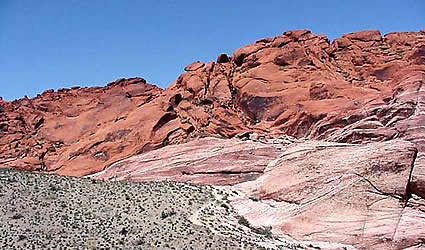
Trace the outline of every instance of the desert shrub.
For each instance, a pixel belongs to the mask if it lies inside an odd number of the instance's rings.
[[[238,217],[238,222],[239,224],[247,227],[251,227],[250,223],[249,222],[246,218],[242,216],[238,216],[237,219]]]
[[[271,238],[272,236],[272,228],[271,226],[268,226],[264,227],[260,227],[252,228],[252,229],[255,233],[263,235],[267,237],[267,238]]]
[[[161,219],[164,219],[171,216],[175,215],[177,213],[173,210],[175,209],[168,210],[166,209],[162,211],[161,214]]]

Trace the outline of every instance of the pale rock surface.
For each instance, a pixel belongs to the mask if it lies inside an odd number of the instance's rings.
[[[265,139],[261,141],[208,138],[203,138],[198,141],[169,146],[120,161],[91,178],[140,181],[161,180],[175,180],[195,183],[223,185],[231,192],[237,191],[238,196],[232,199],[232,204],[238,213],[246,217],[253,226],[272,226],[273,232],[283,236],[289,236],[299,241],[314,241],[340,243],[360,248],[398,249],[418,245],[424,236],[425,220],[425,204],[419,193],[410,187],[413,181],[422,177],[416,167],[421,171],[422,163],[418,161],[417,149],[413,143],[401,140],[367,143],[361,145],[310,140],[304,141],[285,139]],[[242,133],[241,138],[248,137]]]
[[[254,181],[244,183],[234,186],[250,198],[235,199],[233,204],[239,212],[247,217],[254,225],[265,224],[273,227],[275,233],[290,235],[296,239],[338,242],[361,248],[392,248],[396,249],[417,243],[424,233],[425,218],[424,207],[412,198],[408,191],[409,179],[416,153],[416,149],[413,144],[405,141],[394,140],[390,142],[353,145],[310,141],[306,143],[291,146],[279,156],[277,160],[266,169],[264,174]],[[416,224],[411,222],[417,220]]]
[[[198,140],[179,145],[172,145],[123,160],[113,164],[104,170],[90,177],[112,180],[149,181],[171,180],[195,183],[203,183],[224,185],[227,184],[235,184],[256,179],[262,174],[268,163],[279,155],[280,151],[276,146],[252,141],[244,141],[233,139],[226,140],[215,138],[202,138]]]

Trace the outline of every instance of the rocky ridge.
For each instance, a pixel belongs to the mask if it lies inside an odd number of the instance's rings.
[[[0,102],[0,165],[18,168],[54,172],[67,175],[81,176],[97,172],[121,159],[170,144],[174,144],[209,135],[230,138],[244,131],[252,131],[261,134],[276,135],[285,134],[299,138],[313,138],[337,142],[350,142],[381,141],[396,138],[405,138],[422,148],[423,143],[424,83],[425,32],[390,33],[382,37],[379,31],[366,31],[348,34],[331,42],[324,35],[316,35],[307,30],[288,31],[278,37],[262,39],[255,43],[236,50],[232,56],[220,55],[215,62],[206,63],[196,62],[186,67],[185,72],[164,91],[148,83],[142,78],[121,79],[109,84],[105,87],[61,89],[57,91],[46,91],[33,99],[25,98],[11,102]]]
[[[104,87],[63,89],[58,91],[47,91],[32,99],[25,98],[11,102],[0,101],[0,166],[103,179],[140,181],[171,180],[224,186],[242,194],[231,201],[234,208],[254,225],[271,226],[274,233],[293,237],[299,240],[318,240],[353,245],[360,248],[420,248],[424,243],[425,151],[425,31],[390,33],[382,36],[379,31],[371,30],[348,34],[331,42],[326,36],[314,34],[307,30],[294,30],[272,38],[266,38],[236,50],[231,56],[220,54],[215,62],[195,62],[185,68],[185,72],[165,90],[149,85],[142,78],[120,79]]]

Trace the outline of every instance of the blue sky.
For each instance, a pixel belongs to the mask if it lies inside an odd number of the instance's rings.
[[[345,33],[367,29],[379,29],[383,34],[394,31],[418,31],[425,28],[425,0],[367,0],[346,1],[340,0],[298,1],[270,0],[266,1],[250,0],[179,1],[167,0],[138,1],[124,0],[38,0],[0,0],[0,96],[9,101],[26,95],[32,97],[46,89],[63,87],[104,85],[108,82],[123,77],[140,76],[161,87],[166,87],[182,73],[184,66],[196,60],[207,61],[215,60],[217,55],[222,52],[230,54],[237,48],[263,37],[274,36],[288,30],[304,28],[310,29],[315,33],[322,33],[333,39]]]

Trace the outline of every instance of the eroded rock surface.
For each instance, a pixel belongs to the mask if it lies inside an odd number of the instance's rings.
[[[91,176],[95,178],[114,180],[147,181],[166,180],[171,179],[177,181],[196,183],[206,183],[220,185],[231,185],[255,179],[262,175],[268,163],[277,157],[280,151],[277,147],[259,142],[245,141],[234,139],[225,140],[216,138],[203,138],[181,145],[172,145],[156,150],[120,161],[112,165],[103,171]]]
[[[121,79],[111,83],[107,87],[62,89],[58,91],[47,91],[32,99],[25,98],[11,102],[0,102],[0,165],[34,170],[53,171],[62,174],[80,176],[100,171],[118,160],[167,145],[180,143],[202,136],[216,136],[224,138],[231,138],[244,131],[253,131],[260,134],[275,135],[285,134],[300,138],[315,138],[338,142],[352,142],[379,141],[401,138],[414,142],[422,149],[424,141],[424,125],[425,32],[390,33],[383,36],[377,31],[366,31],[348,34],[331,42],[323,35],[316,35],[307,30],[288,31],[274,38],[266,38],[236,50],[232,56],[219,55],[216,62],[195,62],[185,68],[185,72],[165,90],[150,85],[140,78]]]
[[[233,207],[253,225],[257,227],[272,227],[273,232],[280,235],[288,235],[300,241],[310,241],[331,242],[354,246],[358,248],[400,249],[420,244],[425,236],[425,201],[419,196],[423,195],[420,184],[424,180],[421,159],[414,143],[401,140],[367,143],[362,145],[311,140],[301,141],[282,139],[265,140],[259,141],[231,139],[204,138],[197,141],[163,148],[126,159],[90,177],[112,180],[150,181],[155,180],[168,180],[207,184],[225,185],[224,189],[239,194],[231,199]]]
[[[322,241],[335,241],[363,248],[385,249],[390,248],[399,249],[417,244],[425,235],[425,207],[412,197],[410,189],[411,173],[416,157],[417,150],[411,142],[394,140],[389,142],[370,143],[365,145],[353,145],[312,141],[291,146],[285,151],[265,170],[265,174],[254,181],[239,184],[236,188],[248,195],[251,199],[244,198],[234,201],[235,207],[255,224],[264,224],[272,226],[279,234],[288,234],[298,239],[314,239]],[[415,204],[415,209],[411,203]]]
[[[55,91],[47,91],[33,99],[27,98],[1,104],[2,114],[0,124],[0,165],[32,170],[53,171],[66,175],[73,175],[80,176],[100,171],[106,166],[122,158],[161,146],[163,142],[173,131],[177,133],[182,132],[174,130],[181,125],[174,112],[167,111],[167,107],[162,107],[163,103],[157,98],[162,95],[162,90],[152,85],[147,84],[142,78],[116,80],[106,87],[86,88],[75,88]],[[186,133],[180,133],[183,138]]]
[[[208,184],[223,185],[241,195],[231,200],[234,207],[254,225],[272,226],[274,232],[301,240],[320,240],[352,245],[361,248],[419,248],[424,244],[425,220],[425,31],[382,34],[378,31],[372,30],[347,34],[331,42],[326,36],[314,34],[307,30],[293,30],[272,38],[265,38],[236,50],[232,55],[220,54],[215,62],[193,62],[165,91],[147,83],[141,78],[119,79],[104,87],[63,89],[56,91],[47,91],[32,99],[25,98],[11,102],[0,100],[0,166],[78,176],[87,176],[111,180],[130,180],[134,181],[171,180]]]

